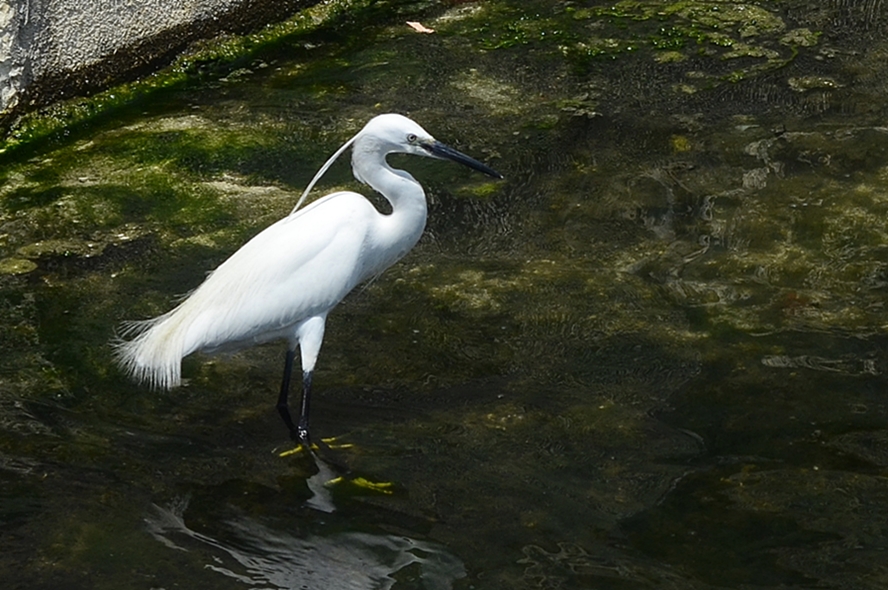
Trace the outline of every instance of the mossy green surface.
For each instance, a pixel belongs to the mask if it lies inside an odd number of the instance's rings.
[[[878,587],[885,533],[875,523],[884,515],[886,326],[888,163],[883,95],[888,45],[866,33],[854,11],[808,11],[802,2],[451,2],[404,2],[332,3],[253,37],[215,42],[154,79],[110,91],[121,103],[79,100],[28,119],[0,157],[0,490],[0,578],[16,587],[112,588],[142,580],[151,587],[241,587],[273,553],[275,564],[293,564],[292,544],[329,549],[342,533],[396,535],[437,543],[466,566],[453,588],[738,588],[787,586]],[[153,391],[127,381],[115,366],[112,343],[124,322],[162,314],[251,236],[289,212],[317,168],[374,113],[405,112],[441,140],[497,168],[507,179],[496,182],[449,163],[392,155],[389,163],[411,171],[426,188],[430,210],[427,231],[414,252],[333,310],[315,377],[314,428],[356,445],[342,455],[357,477],[395,483],[392,495],[329,488],[338,512],[325,515],[305,506],[316,466],[304,458],[278,458],[289,443],[274,408],[284,350],[273,343],[229,357],[190,356],[183,364],[187,385],[173,392]],[[345,160],[333,166],[315,194],[348,187],[383,202],[353,180]],[[245,555],[247,524],[290,543]],[[421,563],[400,570],[393,588],[418,587]],[[403,23],[409,19],[436,31],[421,35]]]

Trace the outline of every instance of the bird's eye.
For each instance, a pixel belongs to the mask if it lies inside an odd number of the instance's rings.
[[[412,134],[408,134],[406,138],[408,143],[412,144],[416,142],[418,138],[417,139],[417,135],[410,133]]]

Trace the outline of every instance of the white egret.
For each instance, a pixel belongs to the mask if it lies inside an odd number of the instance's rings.
[[[482,163],[437,141],[415,122],[399,114],[378,115],[330,157],[309,184],[291,213],[255,236],[212,272],[196,290],[169,312],[151,320],[126,324],[122,340],[116,343],[116,360],[127,374],[154,387],[168,389],[181,384],[181,358],[197,351],[209,353],[230,351],[281,338],[289,342],[277,408],[294,441],[309,446],[309,410],[313,371],[322,343],[327,315],[355,286],[378,275],[402,257],[419,241],[427,219],[427,204],[422,186],[406,171],[390,168],[385,157],[393,152],[453,160],[498,179],[503,176]],[[381,193],[391,204],[391,214],[381,214],[364,196],[350,191],[333,192],[299,211],[299,207],[316,182],[349,146],[353,147],[352,166],[355,178]],[[288,408],[289,384],[297,346],[300,351],[303,376],[303,391],[299,420],[294,424]]]

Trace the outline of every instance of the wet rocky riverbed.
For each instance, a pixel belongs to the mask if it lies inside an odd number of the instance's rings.
[[[883,588],[888,582],[888,358],[888,227],[887,10],[878,0],[820,2],[416,2],[329,2],[254,35],[209,42],[158,75],[36,113],[11,130],[0,154],[0,575],[5,588],[730,588]],[[506,176],[500,183],[447,163],[393,155],[389,163],[410,170],[426,188],[430,210],[426,234],[410,255],[331,312],[315,379],[314,429],[346,446],[335,454],[352,472],[342,481],[305,455],[279,457],[291,444],[274,408],[284,349],[275,343],[227,357],[190,356],[183,364],[187,385],[167,393],[130,383],[114,365],[112,343],[123,322],[162,314],[251,236],[289,212],[319,165],[375,113],[406,113],[437,138],[491,165]],[[345,161],[332,167],[316,194],[347,186],[384,203],[355,182]]]

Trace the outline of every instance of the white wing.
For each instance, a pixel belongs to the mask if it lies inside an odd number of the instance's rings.
[[[236,347],[277,337],[281,331],[304,319],[327,311],[345,297],[360,280],[360,257],[372,225],[380,215],[365,198],[355,193],[335,193],[311,206],[277,222],[252,239],[215,270],[207,279],[176,311],[191,320],[185,340],[186,355],[193,350],[211,350],[223,347]]]
[[[212,351],[233,349],[281,337],[292,337],[292,327],[301,320],[326,312],[343,298],[364,278],[361,261],[367,238],[381,214],[360,194],[340,191],[327,196],[268,227],[248,242],[210,274],[204,282],[175,309],[135,328],[142,331],[133,340],[118,344],[117,353],[121,365],[136,378],[166,389],[179,384],[181,358],[197,350]]]

